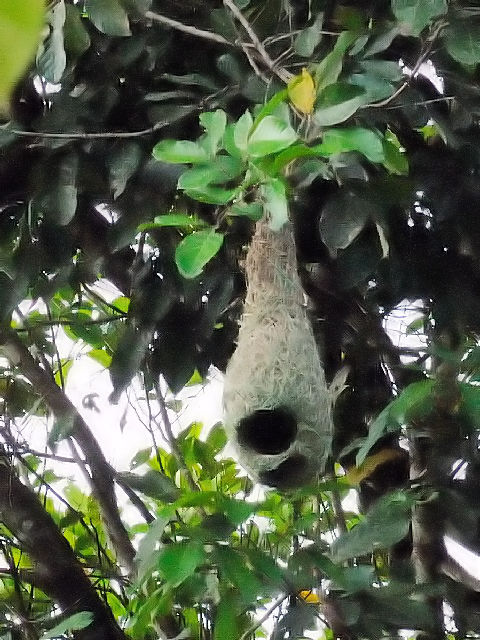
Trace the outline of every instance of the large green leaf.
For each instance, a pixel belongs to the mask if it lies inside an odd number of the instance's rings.
[[[157,562],[157,566],[166,581],[173,586],[177,586],[194,573],[196,569],[206,559],[206,554],[202,545],[196,542],[181,542],[164,546],[158,556]]]
[[[309,58],[313,53],[315,48],[320,42],[322,38],[322,27],[324,15],[323,12],[319,12],[316,17],[312,25],[302,30],[296,37],[294,41],[294,49],[297,54],[303,57]]]
[[[368,96],[361,87],[350,84],[340,82],[327,86],[319,97],[315,110],[313,114],[313,118],[318,125],[323,127],[332,125],[343,122],[353,115],[360,107],[368,101]]]
[[[340,563],[351,558],[363,556],[379,549],[387,549],[405,537],[409,531],[411,510],[415,502],[411,495],[398,491],[382,497],[375,503],[365,517],[352,529],[335,540],[330,549],[330,555],[335,563]]]
[[[86,29],[82,20],[77,6],[66,4],[66,18],[64,28],[64,42],[65,50],[70,57],[70,58],[74,59],[80,56],[89,48],[91,41],[87,29]]]
[[[112,36],[127,36],[131,35],[128,17],[127,13],[121,4],[119,0],[85,0],[85,10],[89,18],[98,30],[107,35]]]
[[[208,154],[200,145],[195,142],[187,140],[173,140],[167,139],[156,144],[153,150],[153,157],[157,160],[169,163],[192,164],[204,163],[208,162]]]
[[[224,236],[212,229],[196,231],[190,235],[185,237],[176,248],[175,257],[176,264],[181,274],[186,278],[194,278],[201,274],[205,265],[217,254],[223,244]]]
[[[45,5],[43,0],[1,0],[0,5],[0,111],[6,108],[11,92],[33,57],[39,40],[43,24]]]
[[[217,605],[214,629],[214,640],[227,640],[225,639],[235,640],[239,634],[237,618],[238,609],[237,600],[234,591],[231,590],[224,594],[219,604]]]
[[[372,162],[382,162],[384,159],[384,152],[382,143],[382,139],[378,133],[361,127],[351,127],[349,128],[340,128],[328,129],[324,134],[322,143],[311,149],[315,151],[327,156],[350,151],[356,151],[363,154]]]
[[[448,7],[447,0],[392,0],[392,9],[398,21],[404,24],[407,28],[410,34],[418,36],[429,23],[435,18],[446,13]]]
[[[206,186],[213,184],[218,185],[228,182],[236,178],[241,174],[242,168],[242,163],[236,158],[229,156],[219,155],[209,164],[194,167],[183,172],[178,181],[178,188],[190,191],[200,190],[204,190]]]
[[[250,135],[248,142],[248,151],[249,155],[255,158],[262,157],[283,150],[295,142],[297,138],[297,134],[290,124],[273,115],[268,115],[263,118]]]
[[[356,40],[356,34],[348,31],[344,31],[338,37],[333,49],[314,69],[314,75],[315,85],[318,95],[327,87],[332,84],[336,83],[342,70],[343,64],[343,58],[347,49]]]
[[[446,31],[445,40],[448,53],[456,60],[463,64],[472,65],[480,63],[480,25],[465,21],[453,23]]]

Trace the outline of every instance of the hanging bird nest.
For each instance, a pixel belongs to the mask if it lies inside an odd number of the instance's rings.
[[[255,478],[264,484],[286,488],[299,486],[310,481],[323,470],[331,447],[332,435],[331,400],[310,322],[307,316],[302,288],[297,271],[296,254],[292,226],[289,222],[279,231],[273,232],[265,221],[260,221],[257,226],[246,260],[247,294],[239,331],[237,348],[231,359],[226,372],[224,393],[225,427],[238,453],[241,464]]]

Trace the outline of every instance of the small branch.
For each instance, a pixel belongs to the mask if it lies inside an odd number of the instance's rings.
[[[232,14],[242,26],[248,35],[255,49],[267,67],[280,78],[283,82],[287,83],[293,76],[286,70],[278,66],[270,56],[250,24],[232,0],[223,0],[223,4],[229,9]]]
[[[249,640],[255,632],[273,613],[277,608],[281,606],[284,601],[289,597],[289,594],[283,594],[276,600],[274,602],[269,609],[265,612],[261,618],[257,621],[243,633],[239,640]]]
[[[401,94],[409,86],[411,81],[417,74],[421,66],[428,57],[432,50],[434,44],[443,29],[447,26],[445,22],[440,22],[430,35],[428,45],[420,56],[411,72],[409,79],[402,83],[392,95],[380,101],[365,105],[362,107],[363,109],[370,108],[378,108],[387,106]]]
[[[199,488],[184,459],[175,437],[173,431],[165,401],[158,381],[155,377],[152,376],[158,404],[160,409],[160,413],[167,437],[173,453],[179,465],[182,467],[186,474],[187,479],[192,490],[197,491]]]
[[[169,122],[160,122],[146,129],[130,132],[94,132],[90,133],[84,132],[72,132],[68,133],[52,132],[40,132],[15,129],[11,129],[6,131],[19,137],[35,137],[45,139],[76,139],[80,140],[103,139],[120,139],[141,137],[155,132],[167,126]]]
[[[213,32],[186,25],[178,21],[148,10],[144,15],[148,19],[159,23],[190,35],[201,38],[220,44],[230,46],[237,46],[233,43],[232,43],[222,36]]]

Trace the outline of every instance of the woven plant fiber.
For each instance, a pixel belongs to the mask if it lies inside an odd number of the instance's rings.
[[[230,438],[236,448],[242,466],[256,479],[266,484],[287,488],[301,485],[314,479],[315,475],[323,471],[331,447],[332,435],[331,400],[310,322],[307,316],[302,288],[297,271],[295,244],[291,223],[276,232],[271,231],[266,222],[260,221],[257,226],[246,260],[247,292],[238,338],[238,345],[226,371],[224,394],[225,426]]]

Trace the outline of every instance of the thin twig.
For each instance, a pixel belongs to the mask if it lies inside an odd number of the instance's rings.
[[[232,14],[242,26],[248,35],[257,52],[260,56],[267,67],[280,78],[283,82],[287,83],[293,76],[287,70],[277,66],[268,53],[252,27],[246,18],[232,0],[223,0],[223,4],[229,9]]]
[[[153,384],[156,394],[162,420],[172,451],[179,464],[184,470],[191,489],[196,491],[200,489],[193,476],[184,459],[175,437],[173,431],[166,404],[158,381],[153,375]]]
[[[236,46],[236,45],[220,35],[213,32],[186,25],[178,21],[148,10],[144,15],[148,19],[170,27],[193,36],[203,38],[219,44],[231,46]]]
[[[392,95],[380,101],[365,105],[361,108],[376,108],[385,107],[398,97],[410,84],[411,80],[416,76],[421,66],[428,57],[432,50],[434,44],[441,32],[448,24],[444,22],[440,22],[435,28],[429,38],[429,41],[427,46],[421,54],[410,74],[409,79],[402,83]]]
[[[7,132],[20,137],[34,137],[48,139],[78,139],[80,140],[133,138],[148,135],[157,131],[169,125],[169,122],[159,122],[149,128],[137,131],[125,132],[72,132],[68,133],[52,132],[43,132],[13,129],[7,130]]]
[[[239,640],[248,640],[255,632],[273,613],[289,596],[291,594],[283,594],[276,600],[275,600],[271,607],[265,612],[263,616],[250,627],[243,633]]]

